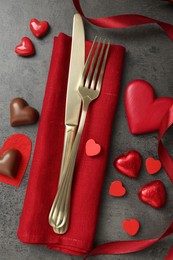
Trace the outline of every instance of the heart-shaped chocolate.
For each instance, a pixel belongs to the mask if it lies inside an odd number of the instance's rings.
[[[6,150],[0,157],[0,174],[6,175],[7,176],[11,178],[15,178],[17,174],[18,169],[21,161],[21,156],[20,152],[16,149],[8,149],[10,150]]]
[[[32,20],[31,18],[30,24],[30,28],[33,34],[38,38],[39,38],[45,35],[47,32],[49,28],[49,23],[46,21],[38,21],[37,19],[33,18]]]
[[[38,111],[34,108],[29,106],[27,102],[24,99],[20,98],[16,98],[12,100],[10,104],[10,111],[11,119],[10,117],[11,126],[15,126],[28,125],[36,123],[39,117],[39,115]]]
[[[35,53],[35,49],[33,44],[31,40],[27,37],[24,37],[21,39],[21,43],[15,47],[15,51],[18,55],[23,56],[31,56]]]
[[[141,201],[148,204],[153,207],[156,208],[161,208],[165,205],[166,201],[166,193],[165,188],[163,184],[160,180],[155,180],[143,186],[139,191],[138,196]]]
[[[1,182],[14,186],[19,186],[21,182],[25,172],[30,158],[32,146],[31,140],[26,135],[20,134],[13,134],[4,142],[3,146],[0,151],[1,156],[2,155],[8,150],[14,150],[14,149],[19,151],[21,155],[21,161],[19,167],[17,171],[17,174],[15,178],[9,178],[9,176],[2,174],[0,174],[0,182]]]
[[[170,107],[173,103],[173,98],[165,97],[155,99],[154,91],[151,85],[147,81],[141,80],[135,80],[130,82],[127,87],[125,93],[125,105],[127,118],[130,130],[132,134],[139,134],[151,132],[159,129],[160,124],[164,116]]]
[[[132,150],[129,151],[125,153],[124,153],[116,158],[115,157],[114,164],[115,168],[120,172],[125,175],[132,178],[136,178],[138,176],[142,163],[142,158],[138,151]]]

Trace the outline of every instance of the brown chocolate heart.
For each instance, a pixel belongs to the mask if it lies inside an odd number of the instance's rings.
[[[18,169],[21,161],[21,156],[20,152],[16,149],[8,149],[10,150],[6,150],[0,157],[0,174],[6,175],[7,176],[11,178],[15,178],[17,174]]]
[[[39,115],[38,111],[34,108],[29,106],[27,102],[24,99],[20,98],[16,98],[12,100],[10,104],[10,112],[11,118],[10,120],[11,126],[15,126],[28,125],[36,123],[39,117]]]

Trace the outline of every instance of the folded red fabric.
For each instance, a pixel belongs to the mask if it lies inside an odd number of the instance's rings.
[[[62,236],[54,233],[52,228],[48,223],[48,217],[57,189],[61,160],[63,145],[65,105],[67,83],[71,43],[71,38],[62,33],[57,37],[55,37],[53,50],[49,74],[38,132],[30,175],[28,186],[18,230],[18,236],[21,241],[25,243],[42,244],[47,245],[49,248],[76,255],[84,255],[92,249],[93,242],[98,215],[99,204],[104,177],[108,153],[113,120],[117,103],[125,49],[121,46],[111,45],[104,77],[101,94],[98,99],[91,104],[88,111],[87,117],[78,152],[73,182],[71,208],[70,226],[68,232]],[[86,141],[91,138],[101,145],[102,149],[101,153],[94,157],[88,157],[85,152],[85,147]],[[86,42],[86,52],[87,54],[91,46],[91,42]]]

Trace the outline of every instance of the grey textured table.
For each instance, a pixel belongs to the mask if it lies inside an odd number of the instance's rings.
[[[115,117],[108,162],[101,202],[98,225],[95,240],[95,245],[105,242],[116,240],[124,240],[131,239],[123,230],[121,224],[125,218],[137,217],[141,223],[141,230],[135,238],[140,239],[157,237],[163,232],[173,217],[173,192],[172,185],[167,176],[162,169],[156,176],[164,182],[167,189],[168,197],[166,206],[160,210],[156,210],[140,202],[137,196],[137,192],[140,186],[157,178],[147,174],[144,165],[138,179],[132,180],[116,172],[113,166],[113,161],[116,156],[130,149],[136,149],[141,152],[144,160],[149,156],[157,157],[157,133],[137,136],[132,136],[127,125],[123,101],[124,90],[128,82],[136,78],[145,79],[153,85],[158,96],[173,96],[173,79],[172,75],[173,65],[173,43],[157,25],[150,25],[118,30],[109,30],[101,29],[85,22],[86,38],[93,39],[94,35],[102,35],[109,38],[112,43],[124,45],[126,49],[126,56],[117,112]],[[52,48],[53,36],[61,32],[71,35],[72,19],[75,12],[72,1],[66,0],[62,1],[58,0],[0,0],[0,33],[1,37],[0,46],[0,109],[1,113],[0,128],[0,147],[7,137],[14,133],[23,133],[29,136],[32,140],[34,147],[37,129],[37,125],[28,127],[12,128],[9,123],[9,101],[15,97],[23,97],[33,106],[41,111],[42,102],[47,78]],[[29,175],[32,158],[20,187],[16,188],[0,183],[0,260],[10,260],[25,259],[29,260],[78,259],[78,257],[71,256],[49,250],[45,247],[23,244],[17,239],[16,235]],[[173,24],[173,5],[159,0],[116,0],[98,0],[88,1],[81,1],[86,14],[91,17],[130,13],[137,13],[168,22]],[[117,256],[101,256],[91,257],[91,259],[127,259],[132,260],[149,259],[163,259],[165,255],[173,244],[173,237],[169,237],[146,250],[133,254]],[[51,31],[44,39],[40,40],[34,38],[29,29],[29,20],[34,17],[48,20],[51,26]],[[22,58],[17,56],[13,50],[23,36],[29,36],[34,42],[37,52],[33,58]],[[129,192],[124,198],[116,199],[109,196],[108,191],[110,184],[114,179],[121,179]]]

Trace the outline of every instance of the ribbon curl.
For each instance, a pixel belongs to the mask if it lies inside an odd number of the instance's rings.
[[[163,139],[162,138],[173,123],[173,105],[172,105],[164,117],[162,121],[159,129],[158,144],[158,154],[163,167],[172,182],[173,182],[173,161],[170,155],[164,145],[161,139]]]
[[[79,0],[73,0],[74,5],[77,11],[86,19],[93,24],[100,27],[107,28],[117,28],[115,29],[121,28],[125,28],[138,25],[151,24],[158,24],[165,32],[172,41],[173,41],[173,25],[172,25],[168,23],[164,22],[141,15],[135,14],[127,14],[114,16],[99,18],[90,18],[85,16],[82,10]]]

